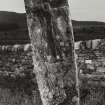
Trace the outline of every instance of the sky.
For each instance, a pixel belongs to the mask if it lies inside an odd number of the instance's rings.
[[[105,0],[71,0],[71,12],[72,18],[79,20],[91,20],[100,21],[104,21],[105,23]]]
[[[104,21],[105,23],[105,0],[69,0],[71,3],[71,7],[70,5],[71,11],[71,13],[72,19],[79,20],[86,20],[90,21],[90,20],[94,21],[92,20],[97,21]],[[24,5],[24,0],[0,0],[0,11],[12,11],[21,13],[25,12]]]
[[[24,0],[0,0],[0,11],[12,11],[21,13],[25,12],[24,5]]]

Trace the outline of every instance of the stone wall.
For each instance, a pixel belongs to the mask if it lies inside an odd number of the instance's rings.
[[[38,90],[36,81],[35,76],[33,72],[33,65],[32,56],[33,54],[29,44],[25,45],[21,45],[5,46],[0,46],[0,104],[3,105],[42,105],[41,102],[39,92]],[[94,74],[104,73],[105,65],[105,53],[104,55],[105,50],[104,49],[102,50],[88,50],[82,51],[78,50],[76,51],[78,59],[77,60],[79,69],[85,70],[85,74]],[[90,102],[90,105],[92,105],[94,100],[93,101],[93,97],[97,97],[95,99],[100,95],[97,95],[102,93],[101,91],[100,93],[97,89],[103,87],[96,87],[92,86],[89,90],[89,87],[83,88],[84,86],[83,84],[81,92],[80,97],[85,97],[86,94],[86,98],[81,98],[82,101],[81,105],[88,105]],[[72,91],[67,90],[67,92],[71,94]],[[105,89],[102,89],[103,92],[103,96],[105,92],[104,91]],[[90,94],[88,96],[88,92],[92,94]],[[37,99],[34,98],[38,97],[37,98]],[[99,102],[101,100],[100,98]],[[93,90],[94,88],[95,90]],[[88,101],[87,99],[88,97]]]
[[[105,73],[105,50],[103,49],[104,50],[100,49],[96,49],[98,50],[92,50],[88,51],[90,50],[85,51],[87,50],[80,52],[78,52],[77,56],[78,54],[78,66],[79,70],[85,71],[87,75],[88,74],[94,73],[92,74],[101,73]]]
[[[34,73],[33,72],[32,52],[33,51],[28,51],[23,49],[19,47],[14,49],[13,45],[11,48],[9,46],[7,50],[5,45],[4,48],[0,50],[0,105],[41,105],[41,102],[37,85]]]

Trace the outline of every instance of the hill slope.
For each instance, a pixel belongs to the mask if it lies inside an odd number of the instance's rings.
[[[28,43],[29,41],[28,31],[27,29],[26,14],[24,13],[19,13],[3,11],[0,11],[0,44],[3,43],[1,44],[20,43]],[[104,22],[90,21],[78,21],[72,20],[72,22],[74,30],[75,41],[83,40],[96,39],[101,38],[105,38],[105,24]]]
[[[15,27],[16,28],[26,28],[27,27],[26,22],[26,18],[25,13],[18,13],[12,12],[0,11],[0,31],[8,30],[12,30],[13,29],[14,31],[14,25]],[[11,27],[11,28],[10,29],[10,27]]]

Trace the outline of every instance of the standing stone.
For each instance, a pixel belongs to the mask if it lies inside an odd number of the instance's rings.
[[[70,18],[71,18],[70,14],[69,1],[67,0],[25,0],[25,5],[27,16],[27,22],[29,33],[29,34],[33,48],[34,55],[33,56],[34,68],[34,72],[36,75],[36,77],[41,98],[43,105],[74,105],[77,103],[74,101],[78,99],[78,75],[76,62],[75,57],[74,43],[74,39],[71,21]]]

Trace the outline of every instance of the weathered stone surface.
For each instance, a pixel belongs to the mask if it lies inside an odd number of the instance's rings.
[[[72,96],[71,100],[67,99],[68,95],[65,88],[68,88],[68,90],[72,90],[72,88],[74,88],[76,84],[76,67],[74,46],[74,38],[70,19],[68,1],[66,0],[25,0],[25,4],[27,15],[27,20],[29,32],[29,34],[33,48],[34,56],[33,54],[34,68],[34,72],[35,72],[41,97],[43,104],[44,105],[58,105],[60,104],[67,105],[72,103],[72,98],[77,95],[77,93],[73,95]],[[64,103],[62,103],[66,100],[69,102]],[[75,87],[74,91],[75,90],[77,92]]]

